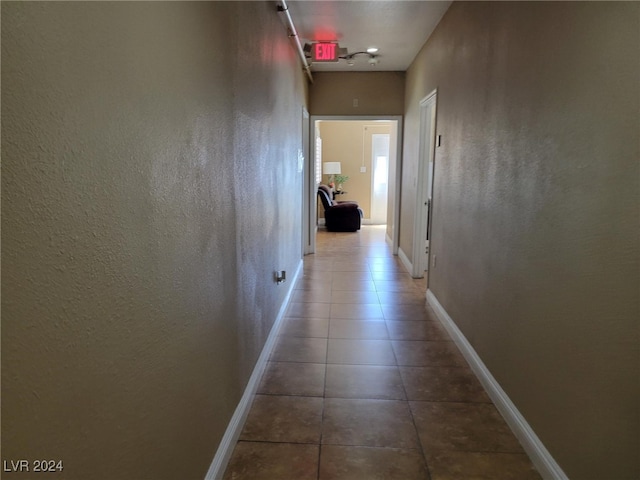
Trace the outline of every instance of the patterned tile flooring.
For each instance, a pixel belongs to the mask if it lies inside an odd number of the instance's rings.
[[[541,478],[452,341],[425,301],[426,280],[413,280],[385,242],[385,227],[365,226],[358,233],[332,233],[320,230],[317,237],[317,253],[304,258],[304,273],[298,280],[274,349],[224,477],[228,480],[409,480],[418,479],[445,480],[481,479],[494,480],[530,480]]]

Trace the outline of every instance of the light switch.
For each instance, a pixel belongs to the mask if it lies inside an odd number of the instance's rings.
[[[365,166],[361,166],[360,169],[360,173],[366,173],[366,168]]]

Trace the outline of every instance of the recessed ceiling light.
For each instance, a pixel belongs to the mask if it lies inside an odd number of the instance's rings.
[[[371,47],[367,49],[367,52],[370,53],[374,53],[378,52],[379,49],[376,47]]]

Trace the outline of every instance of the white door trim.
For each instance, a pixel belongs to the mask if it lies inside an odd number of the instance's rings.
[[[413,278],[422,278],[427,267],[424,257],[424,253],[427,230],[428,207],[427,202],[427,174],[429,161],[433,161],[435,137],[435,129],[433,123],[436,118],[437,88],[420,101],[420,125],[419,152],[417,174],[416,199],[414,217],[414,224],[412,258],[412,269],[411,273]]]
[[[302,254],[306,255],[315,251],[315,226],[310,223],[310,215],[308,214],[310,206],[310,191],[311,187],[308,181],[309,176],[308,172],[313,171],[314,167],[314,160],[311,153],[310,124],[310,117],[307,109],[303,106],[302,113],[302,153],[303,157],[302,196],[302,223],[303,227],[302,242]]]

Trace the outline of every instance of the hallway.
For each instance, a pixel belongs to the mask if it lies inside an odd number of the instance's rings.
[[[318,231],[316,254],[304,258],[304,274],[298,281],[276,344],[239,440],[225,474],[225,480],[318,480],[505,479],[523,480],[540,478],[518,443],[430,308],[425,306],[426,280],[412,280],[385,242],[385,227],[365,226],[357,234]]]

